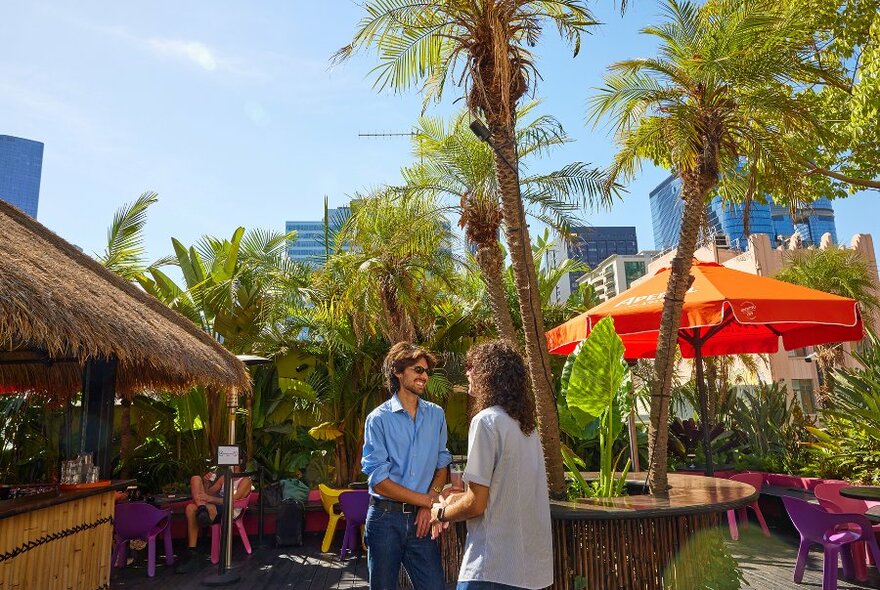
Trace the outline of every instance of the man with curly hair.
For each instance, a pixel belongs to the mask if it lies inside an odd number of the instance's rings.
[[[400,565],[405,568],[416,590],[442,590],[444,586],[442,563],[437,542],[431,535],[430,507],[437,501],[446,482],[448,467],[452,459],[447,447],[447,426],[443,409],[423,399],[429,377],[436,364],[435,356],[424,349],[408,342],[400,342],[391,347],[384,361],[383,372],[391,398],[376,408],[368,415],[365,424],[362,470],[368,476],[371,499],[365,527],[365,538],[368,548],[369,590],[396,590]]]
[[[525,365],[519,352],[507,341],[500,340],[476,346],[469,351],[467,358],[467,374],[470,394],[476,398],[477,413],[469,425],[467,465],[461,479],[467,483],[467,490],[434,504],[431,511],[433,524],[466,520],[468,529],[457,590],[508,590],[514,588],[537,589],[553,584],[551,525],[545,465],[541,442],[536,429],[536,416],[533,398],[529,390]]]

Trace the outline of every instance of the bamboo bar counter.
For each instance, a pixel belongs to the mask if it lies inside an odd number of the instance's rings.
[[[69,589],[90,590],[109,587],[113,533],[114,493],[134,483],[134,480],[121,480],[104,487],[53,493],[0,501],[0,590],[65,590]]]
[[[676,560],[678,556],[699,533],[718,526],[725,511],[753,503],[759,497],[755,488],[747,484],[723,479],[689,475],[669,474],[670,489],[668,498],[660,498],[645,494],[637,494],[611,499],[586,499],[575,502],[551,501],[554,561],[554,590],[571,590],[573,580],[581,579],[589,590],[619,589],[650,590],[669,588],[688,588],[700,569],[709,565],[692,559]],[[627,476],[627,484],[637,488],[645,483],[645,473]],[[596,474],[586,473],[587,480],[596,479]]]

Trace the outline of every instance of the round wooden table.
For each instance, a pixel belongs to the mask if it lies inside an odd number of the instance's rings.
[[[678,558],[691,541],[703,533],[719,526],[726,511],[742,507],[756,501],[759,495],[755,488],[742,482],[692,475],[669,474],[668,479],[671,488],[666,498],[636,493],[624,497],[605,499],[583,499],[573,502],[551,500],[554,564],[554,590],[569,590],[572,580],[581,579],[589,589],[622,588],[637,590],[660,590],[668,587],[665,578],[673,579],[684,588],[700,577],[700,571],[706,564]],[[626,479],[635,492],[647,480],[644,473],[631,474]],[[594,479],[598,474],[585,473],[587,480]]]
[[[869,508],[864,514],[864,515],[870,522],[875,523],[880,523],[880,505]]]
[[[863,500],[874,501],[880,501],[880,486],[849,486],[840,489],[840,494],[845,497]]]

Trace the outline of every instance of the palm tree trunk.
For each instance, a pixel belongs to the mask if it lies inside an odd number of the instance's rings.
[[[380,297],[388,326],[386,335],[392,343],[404,341],[412,341],[414,337],[414,332],[412,323],[404,310],[400,306],[396,293],[390,279],[382,280],[380,287]]]
[[[518,343],[510,310],[507,299],[503,276],[503,259],[501,250],[496,240],[489,244],[478,244],[475,256],[482,273],[489,299],[490,306],[499,336],[509,341],[518,347]]]
[[[529,234],[521,198],[513,120],[505,121],[500,118],[487,116],[494,147],[495,166],[501,195],[502,212],[524,332],[526,359],[535,400],[538,426],[543,446],[550,496],[558,498],[565,494],[565,485],[560,443],[559,425],[540,299]]]
[[[212,456],[216,451],[217,447],[221,442],[221,437],[223,433],[223,421],[226,397],[222,392],[216,389],[206,389],[208,414],[207,431],[208,451]]]
[[[684,297],[691,284],[690,273],[706,197],[717,181],[717,174],[681,173],[685,203],[677,253],[672,261],[661,320],[655,364],[655,371],[651,389],[649,450],[649,484],[653,494],[663,496],[668,493],[667,460],[669,399],[674,366],[678,329],[680,325]]]
[[[714,425],[714,421],[717,411],[719,399],[719,390],[717,364],[717,357],[704,358],[705,374],[708,396],[708,416],[702,417],[703,427],[711,429]]]

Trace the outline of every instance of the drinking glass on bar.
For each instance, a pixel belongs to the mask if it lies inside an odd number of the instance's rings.
[[[454,461],[451,465],[450,478],[450,482],[453,488],[462,490],[466,489],[466,482],[463,481],[462,477],[464,470],[464,465]]]

